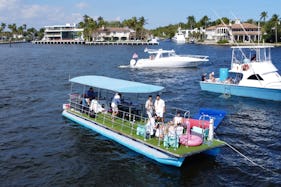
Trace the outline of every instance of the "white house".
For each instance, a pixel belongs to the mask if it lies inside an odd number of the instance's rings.
[[[98,29],[92,34],[92,36],[94,41],[127,41],[133,39],[135,35],[135,31],[126,27],[125,28],[113,27],[103,27]]]
[[[84,40],[83,35],[83,28],[79,28],[75,25],[77,24],[67,24],[65,25],[61,25],[45,26],[44,36],[42,40],[44,41],[61,40],[69,40],[82,41]]]

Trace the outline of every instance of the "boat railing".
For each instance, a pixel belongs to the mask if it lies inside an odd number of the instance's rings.
[[[201,128],[202,132],[202,139],[205,141],[206,140],[208,136],[209,130],[210,130],[214,131],[213,130],[214,127],[211,128],[213,129],[210,129],[210,125],[211,125],[210,123],[212,119],[214,122],[215,118],[215,117],[205,114],[202,114],[199,118],[199,127]],[[205,126],[209,125],[208,126],[208,127]]]
[[[91,117],[95,118],[98,116],[103,116],[103,119],[102,124],[106,124],[106,122],[110,122],[112,128],[115,125],[121,125],[121,130],[128,124],[132,131],[129,133],[132,134],[134,129],[132,128],[136,123],[143,124],[143,125],[147,123],[148,119],[138,113],[135,113],[135,111],[131,110],[130,111],[118,110],[118,115],[116,116],[112,116],[112,114],[111,109],[105,109],[104,111],[95,113],[88,105],[83,104],[83,99],[86,99],[76,95],[72,94],[68,100],[70,105],[69,107],[70,111],[73,111],[78,114],[82,116]]]
[[[168,136],[168,128],[173,124],[172,119],[176,116],[177,112],[181,112],[181,116],[185,118],[190,118],[190,112],[179,108],[171,108],[170,111],[165,113],[165,121],[169,121],[167,123],[159,121],[155,123],[158,128],[154,130],[156,131],[158,129],[159,136],[151,135],[151,130],[148,134],[148,125],[149,119],[130,110],[131,111],[118,110],[118,115],[114,116],[112,114],[111,109],[96,113],[90,110],[90,107],[83,104],[81,97],[76,94],[74,95],[72,94],[69,99],[69,111],[76,115],[78,115],[83,118],[94,122],[97,124],[101,125],[116,131],[124,134],[131,137],[145,141],[149,143],[154,142],[153,145],[160,147],[165,140],[164,136]],[[175,128],[175,134],[177,140],[179,137]],[[173,147],[175,150],[179,146]]]

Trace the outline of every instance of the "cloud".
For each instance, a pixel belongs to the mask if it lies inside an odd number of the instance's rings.
[[[3,22],[9,24],[16,23],[18,26],[26,23],[28,28],[33,27],[37,28],[41,28],[47,25],[63,24],[68,23],[77,23],[81,21],[83,17],[80,13],[73,13],[61,6],[57,6],[50,4],[45,4],[33,3],[29,4],[22,0],[0,0],[0,23]],[[76,4],[81,8],[87,6],[85,3],[80,3]]]
[[[116,21],[121,21],[121,17],[119,16],[114,19]]]
[[[80,2],[75,5],[75,6],[80,9],[83,9],[88,7],[88,4],[84,2]]]
[[[7,10],[13,9],[18,6],[18,4],[19,0],[0,0],[0,10],[5,10],[9,9]]]
[[[20,13],[24,19],[30,19],[38,17],[43,14],[43,15],[48,12],[50,8],[47,6],[33,5],[29,5],[31,6],[25,6],[21,9],[21,13]]]

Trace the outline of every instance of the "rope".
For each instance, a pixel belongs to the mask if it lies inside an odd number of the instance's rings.
[[[260,165],[256,163],[252,160],[240,152],[235,148],[229,144],[225,142],[226,145],[241,156],[242,157],[243,157],[247,160],[254,165],[263,169],[274,174],[280,175],[280,174],[274,171],[264,167],[265,166]]]

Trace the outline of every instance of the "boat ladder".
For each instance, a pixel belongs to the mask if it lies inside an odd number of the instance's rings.
[[[229,86],[225,86],[224,89],[224,97],[229,98],[231,95],[231,90]]]

